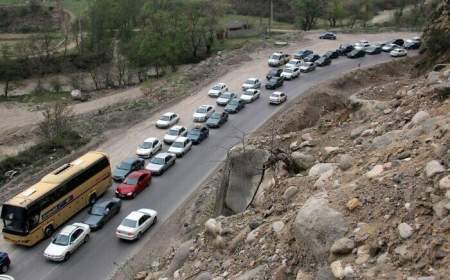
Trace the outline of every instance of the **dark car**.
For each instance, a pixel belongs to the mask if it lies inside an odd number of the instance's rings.
[[[280,77],[282,72],[283,72],[283,69],[279,68],[280,69],[271,69],[266,76],[266,79],[269,80],[273,77]]]
[[[230,102],[224,109],[227,113],[234,114],[232,113],[237,113],[245,107],[245,101],[242,100],[238,98],[236,98],[230,101]],[[280,79],[278,78],[271,78],[274,79]]]
[[[108,221],[114,216],[119,213],[121,206],[121,200],[116,198],[111,199],[98,201],[89,209],[88,214],[86,218],[83,223],[87,224],[93,230],[97,230],[102,228],[106,223]]]
[[[326,56],[331,59],[335,59],[339,57],[339,53],[336,51],[329,51],[325,53],[324,56]]]
[[[226,112],[221,112],[223,113],[218,112],[214,112],[207,121],[206,124],[209,128],[217,128],[224,124],[228,119],[228,113]]]
[[[304,49],[306,50],[301,50],[294,54],[294,58],[299,60],[303,59],[312,54],[313,54],[313,51],[312,50]]]
[[[136,170],[140,170],[144,168],[145,161],[144,160],[140,158],[131,157],[123,161],[115,167],[112,173],[112,176],[113,180],[120,182],[124,180],[127,175]]]
[[[320,55],[316,54],[312,54],[304,58],[304,61],[307,62],[314,62],[320,58]]]
[[[284,79],[281,77],[277,78],[273,78],[268,81],[265,86],[266,89],[275,89],[281,87],[283,85]]]
[[[419,41],[406,41],[404,45],[404,48],[407,49],[419,49],[421,45],[421,42]]]
[[[356,49],[350,52],[346,55],[349,58],[357,58],[364,57],[365,55],[365,51],[363,50],[358,50]]]
[[[323,39],[336,40],[336,34],[331,32],[324,32],[326,33],[322,33],[319,37],[319,39]]]
[[[9,257],[7,253],[3,252],[0,252],[0,270],[2,274],[6,273],[9,269],[11,262]]]
[[[372,55],[379,54],[383,51],[382,50],[381,46],[371,46],[364,49],[364,50],[367,54]]]
[[[399,46],[403,46],[405,42],[403,39],[394,39],[390,41],[389,42],[389,43],[394,44]]]
[[[200,125],[192,128],[188,133],[188,139],[191,140],[194,145],[199,144],[209,136],[209,131],[208,127],[201,125]]]
[[[325,55],[323,56],[315,62],[316,65],[320,67],[326,66],[330,64],[331,64],[331,58],[329,58],[329,57]]]
[[[336,50],[339,54],[340,55],[345,55],[350,52],[354,50],[354,46],[350,44],[343,44],[345,45],[340,45],[338,49]]]
[[[116,189],[115,193],[117,197],[122,198],[131,198],[131,199],[135,198],[137,194],[144,190],[151,182],[152,175],[150,171],[146,170],[138,170],[140,171],[135,171],[129,174],[125,179]]]

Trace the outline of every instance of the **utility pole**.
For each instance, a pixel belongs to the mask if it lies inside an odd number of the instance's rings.
[[[273,0],[270,0],[270,11],[269,22],[268,31],[270,37],[271,34],[272,25],[273,19]]]

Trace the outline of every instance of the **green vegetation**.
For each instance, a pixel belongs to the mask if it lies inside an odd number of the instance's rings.
[[[43,90],[41,91],[35,92],[23,95],[13,96],[0,96],[0,102],[7,101],[18,102],[23,103],[42,104],[55,102],[62,101],[66,101],[70,100],[70,93],[61,91],[56,92]]]
[[[226,24],[235,21],[237,21],[249,24],[252,27],[257,27],[262,26],[267,27],[269,19],[268,17],[247,16],[243,15],[238,15],[235,14],[231,15],[226,15],[222,17],[219,21],[219,22],[222,26],[226,26]],[[296,28],[294,24],[286,22],[276,21],[276,20],[272,22],[272,28],[275,29],[280,29],[291,30]]]

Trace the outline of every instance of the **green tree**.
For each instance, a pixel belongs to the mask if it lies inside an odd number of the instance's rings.
[[[344,19],[347,15],[347,14],[344,8],[344,4],[343,1],[339,0],[331,0],[327,2],[325,14],[326,17],[329,22],[330,27],[336,27],[338,21]]]
[[[297,21],[303,30],[308,30],[312,29],[316,22],[318,18],[322,17],[325,13],[325,0],[292,0],[292,6],[296,9],[297,13]]]
[[[4,88],[3,92],[5,97],[7,97],[10,89],[11,83],[16,80],[20,78],[20,71],[18,65],[18,61],[14,58],[14,54],[11,47],[5,44],[1,46],[0,67],[0,80],[4,82]]]

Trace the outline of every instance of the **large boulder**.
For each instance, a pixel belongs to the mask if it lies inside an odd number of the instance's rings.
[[[326,172],[333,171],[336,169],[337,165],[334,163],[318,163],[311,167],[311,168],[308,173],[309,176],[319,176]]]
[[[348,225],[343,215],[339,212],[329,207],[327,198],[325,193],[320,193],[308,199],[301,209],[297,213],[293,226],[295,234],[296,240],[306,247],[305,249],[313,255],[318,263],[323,263],[327,259],[330,248],[337,239],[342,238],[347,231]]]
[[[293,152],[291,155],[292,158],[295,163],[300,170],[306,170],[313,166],[315,161],[315,160],[314,156],[311,155],[306,153],[300,152]]]
[[[189,256],[190,252],[190,248],[194,245],[193,240],[188,240],[180,245],[180,246],[176,251],[174,256],[166,272],[166,276],[170,277],[172,276],[174,272],[181,268]]]

